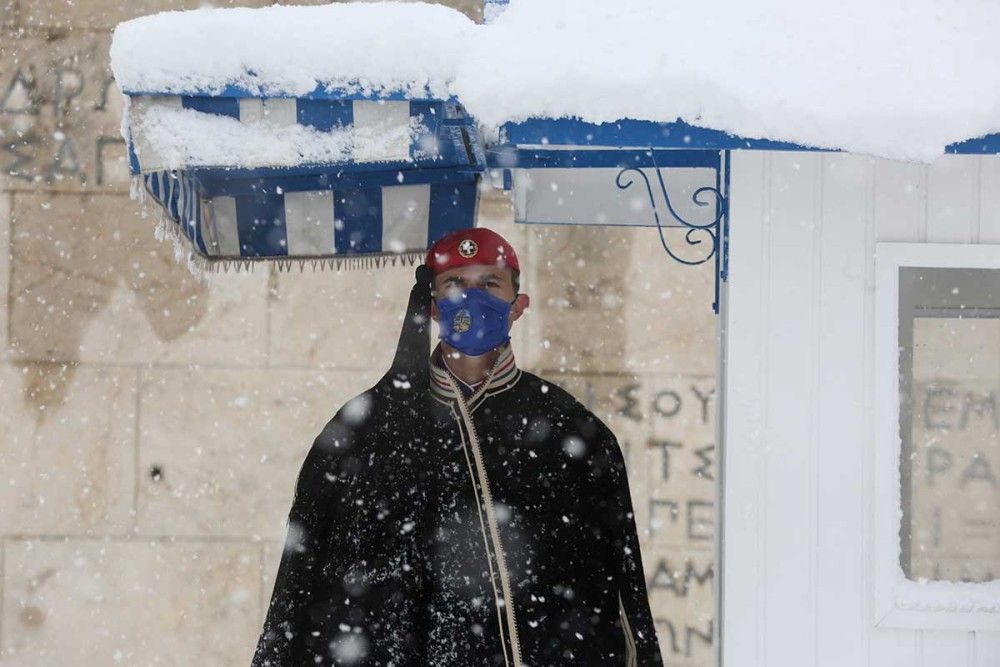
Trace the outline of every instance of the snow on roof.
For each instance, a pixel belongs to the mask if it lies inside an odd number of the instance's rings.
[[[320,6],[273,6],[261,8],[202,9],[164,12],[126,21],[115,28],[111,49],[111,66],[120,88],[126,92],[188,94],[201,92],[219,94],[229,85],[260,95],[306,96],[319,86],[368,94],[400,92],[412,97],[448,98],[451,73],[462,54],[464,36],[475,24],[460,12],[443,6],[418,3],[382,2],[367,4],[339,4]]]
[[[593,123],[628,118],[663,122],[682,121],[747,137],[777,140],[903,159],[934,160],[947,144],[1000,131],[1000,82],[991,71],[1000,58],[1000,42],[993,33],[1000,22],[1000,4],[982,0],[848,0],[819,4],[788,0],[673,2],[659,0],[512,0],[509,8],[489,25],[476,25],[453,9],[417,3],[384,3],[167,12],[123,23],[115,30],[111,64],[122,90],[172,92],[215,91],[234,85],[272,95],[306,95],[318,86],[373,91],[428,91],[437,98],[457,97],[472,115],[488,126],[534,117],[575,117]]]

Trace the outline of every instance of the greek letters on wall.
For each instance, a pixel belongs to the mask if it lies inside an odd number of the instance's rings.
[[[0,173],[10,189],[45,187],[59,189],[123,189],[128,182],[124,143],[118,129],[122,100],[107,68],[107,37],[99,33],[65,36],[58,39],[29,33],[15,36],[17,58],[0,58]]]
[[[712,664],[714,554],[716,523],[715,502],[717,471],[714,425],[715,379],[680,377],[666,380],[658,376],[649,378],[568,378],[565,385],[602,418],[616,434],[626,458],[649,595],[664,658],[672,664],[688,667],[707,667]]]
[[[999,459],[1000,443],[1000,391],[994,382],[942,379],[914,383],[914,400],[912,462],[909,471],[909,503],[904,503],[905,510],[909,510],[911,542],[908,549],[910,577],[938,580],[977,582],[994,580],[1000,573],[1000,523],[997,518],[997,508],[1000,503]]]

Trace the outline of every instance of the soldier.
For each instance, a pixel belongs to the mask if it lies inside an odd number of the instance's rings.
[[[393,366],[380,382],[342,407],[316,439],[300,471],[289,519],[287,538],[272,597],[253,663],[254,667],[325,664],[417,665],[662,665],[649,604],[622,450],[608,427],[562,388],[516,366],[509,329],[529,305],[528,295],[519,293],[519,265],[514,249],[491,229],[474,228],[450,233],[434,243],[417,274]],[[430,318],[438,322],[440,341],[428,357]]]

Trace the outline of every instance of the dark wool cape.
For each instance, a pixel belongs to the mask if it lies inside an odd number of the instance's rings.
[[[325,665],[441,666],[662,665],[648,599],[622,450],[608,427],[563,389],[517,367],[507,344],[485,382],[470,396],[464,397],[451,374],[428,359],[430,319],[430,269],[420,266],[392,368],[372,388],[343,405],[316,438],[300,470],[288,519],[287,536],[267,614],[252,663],[253,667]]]

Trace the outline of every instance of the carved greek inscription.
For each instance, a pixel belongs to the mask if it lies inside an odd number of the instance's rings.
[[[121,107],[119,94],[107,66],[107,37],[102,35],[76,36],[50,41],[34,36],[0,35],[0,39],[8,39],[17,46],[7,53],[18,55],[0,61],[0,178],[6,178],[11,188],[36,188],[83,189],[100,186],[123,187],[128,183],[125,143],[118,130]]]

